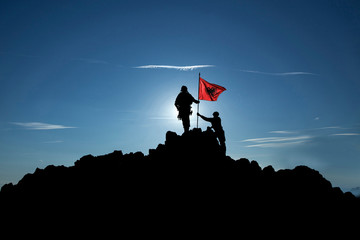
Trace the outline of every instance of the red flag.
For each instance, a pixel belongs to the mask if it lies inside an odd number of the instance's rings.
[[[214,84],[210,83],[199,77],[199,100],[216,101],[217,101],[217,99],[222,92],[226,90],[224,87]]]

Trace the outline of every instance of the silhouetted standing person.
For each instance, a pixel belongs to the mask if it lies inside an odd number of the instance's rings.
[[[192,114],[191,105],[193,103],[199,104],[199,101],[194,98],[188,91],[186,86],[181,86],[181,91],[178,95],[175,101],[175,105],[179,113],[178,116],[178,120],[182,120],[184,131],[184,132],[188,132],[190,127],[190,115]]]
[[[226,151],[225,138],[225,134],[223,128],[221,124],[221,117],[220,119],[219,114],[216,110],[213,114],[213,118],[208,118],[204,116],[199,113],[196,114],[202,118],[202,119],[206,121],[211,122],[212,126],[210,127],[213,128],[218,139],[223,152],[224,152],[224,155]]]

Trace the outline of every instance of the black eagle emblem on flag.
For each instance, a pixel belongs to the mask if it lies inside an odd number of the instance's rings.
[[[216,89],[212,87],[207,87],[206,89],[207,93],[213,97],[215,96]]]

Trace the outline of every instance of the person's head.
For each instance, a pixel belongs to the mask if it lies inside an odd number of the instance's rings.
[[[181,88],[181,92],[187,92],[187,87],[186,86],[182,86]]]
[[[219,115],[220,114],[216,111],[212,113],[214,114],[213,115],[214,117],[218,117]]]

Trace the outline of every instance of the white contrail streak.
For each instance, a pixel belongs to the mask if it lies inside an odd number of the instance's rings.
[[[75,127],[70,127],[68,126],[51,124],[38,122],[11,122],[11,124],[17,125],[25,128],[31,130],[47,130],[62,129],[73,128],[77,128]]]
[[[331,134],[331,136],[356,136],[360,135],[359,133],[340,133],[336,134]]]
[[[261,74],[265,75],[282,76],[299,75],[316,75],[318,74],[307,72],[280,72],[276,73],[266,72],[257,71],[249,70],[239,70],[239,71],[248,73]]]
[[[247,139],[242,141],[245,142],[253,142],[257,143],[274,142],[282,142],[293,141],[309,139],[312,137],[310,136],[298,136],[294,137],[271,137],[261,138]]]
[[[311,136],[308,136],[304,135],[306,136],[286,137],[272,137],[260,138],[248,139],[241,141],[244,142],[250,142],[255,144],[248,145],[245,147],[279,147],[304,143],[308,140],[312,138]]]
[[[200,68],[204,68],[215,67],[215,65],[199,65],[185,66],[181,66],[163,65],[146,65],[142,66],[138,66],[133,68],[151,69],[156,69],[160,68],[165,69],[174,69],[184,71],[192,70]]]

